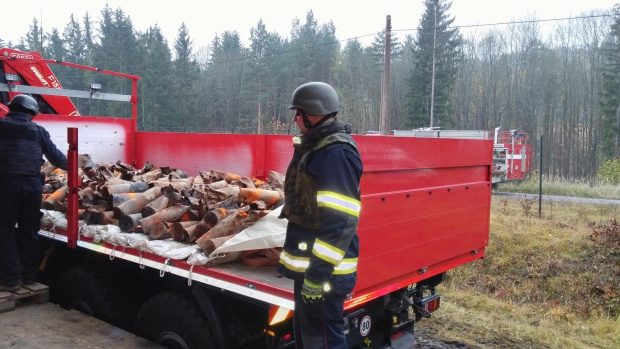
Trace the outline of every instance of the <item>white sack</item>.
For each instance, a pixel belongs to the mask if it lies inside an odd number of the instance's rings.
[[[212,252],[208,258],[213,258],[216,254],[238,251],[254,250],[278,247],[283,247],[286,233],[287,220],[278,218],[281,212],[283,206],[280,206],[263,217],[257,220],[254,224],[240,232]]]

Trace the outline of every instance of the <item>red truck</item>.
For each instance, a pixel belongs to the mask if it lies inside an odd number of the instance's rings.
[[[131,95],[104,94],[90,90],[83,94],[43,84],[41,79],[29,80],[20,69],[36,64],[43,66],[55,64],[96,71],[96,68],[42,59],[35,53],[21,53],[8,49],[0,49],[0,94],[5,104],[15,92],[30,93],[49,104],[54,112],[34,119],[46,128],[60,147],[68,142],[70,163],[68,224],[66,229],[40,230],[45,250],[42,278],[51,285],[52,299],[64,306],[78,309],[133,331],[171,348],[285,348],[293,346],[292,315],[294,308],[292,282],[278,275],[274,267],[253,267],[232,263],[212,267],[192,266],[183,260],[170,260],[154,254],[101,242],[79,235],[77,230],[76,153],[89,153],[97,162],[123,162],[140,167],[146,162],[181,169],[192,175],[207,169],[219,169],[264,179],[271,169],[284,173],[293,151],[290,135],[148,132],[137,130],[137,76],[98,70],[104,74],[114,74],[129,79],[133,87]],[[365,167],[361,183],[362,205],[359,228],[360,248],[357,285],[345,304],[345,319],[349,348],[387,348],[412,343],[413,324],[439,308],[441,298],[435,289],[449,270],[484,257],[489,235],[493,155],[493,139],[425,138],[355,135]],[[72,97],[98,98],[103,97],[132,103],[132,118],[79,116],[75,108],[68,113],[60,113],[61,107],[47,93],[57,97],[65,92]],[[6,80],[7,73],[17,75]]]
[[[427,129],[401,130],[394,130],[390,132],[391,135],[403,137],[443,138],[486,139],[490,137],[494,140],[493,147],[492,183],[494,188],[500,183],[504,182],[526,180],[532,168],[532,148],[529,142],[527,133],[519,130],[514,130],[504,131],[498,126],[491,135],[488,131],[472,130],[441,130],[437,128]]]

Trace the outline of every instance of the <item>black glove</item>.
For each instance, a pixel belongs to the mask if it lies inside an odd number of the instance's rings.
[[[306,278],[305,278],[302,286],[301,295],[304,302],[310,304],[324,301],[324,295],[330,292],[331,288],[330,284],[327,282],[323,283],[315,282]]]

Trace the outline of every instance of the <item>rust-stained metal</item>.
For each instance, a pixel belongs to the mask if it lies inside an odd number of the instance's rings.
[[[203,240],[198,243],[200,247],[207,255],[211,254],[214,250],[221,246],[222,244],[230,239],[236,235],[237,234],[232,234],[234,235],[230,235]]]
[[[54,210],[57,206],[58,208],[57,203],[65,199],[67,190],[67,186],[66,185],[56,190],[51,194],[44,199],[42,203],[42,207],[43,209]]]
[[[147,204],[155,199],[161,195],[161,188],[157,187],[154,187],[138,195],[133,199],[124,202],[114,208],[115,218],[119,218],[123,215],[127,215],[141,212],[141,211]]]
[[[134,228],[139,225],[139,221],[144,217],[141,213],[134,213],[136,214],[124,215],[119,218],[119,224],[118,224],[122,231],[126,232],[130,232],[134,231]]]
[[[112,194],[111,196],[112,200],[112,204],[113,206],[117,206],[126,201],[133,199],[137,197],[139,193],[129,192],[128,193],[124,193]]]
[[[189,228],[193,232],[194,228],[201,222],[199,221],[182,221],[180,222],[176,222],[172,224],[171,232],[172,236],[175,241],[184,242],[190,242],[190,237],[188,231]]]
[[[161,239],[170,237],[171,235],[167,227],[163,222],[177,222],[185,212],[186,212],[191,208],[188,206],[172,206],[140,220],[139,221],[144,233],[149,235],[152,239]]]
[[[81,181],[78,193],[79,201],[79,217],[87,224],[116,224],[125,232],[143,232],[153,239],[172,238],[177,241],[197,244],[207,255],[239,232],[252,224],[283,202],[282,184],[284,175],[270,172],[268,182],[255,178],[244,177],[225,171],[200,171],[197,176],[190,177],[182,171],[166,167],[157,168],[147,162],[141,170],[127,164],[118,162],[110,165],[90,165],[78,171]],[[62,170],[49,168],[45,187],[54,193],[44,195],[43,205],[64,212],[66,203],[64,186],[68,177]],[[215,256],[207,265],[216,265],[240,259],[241,251]]]
[[[226,217],[200,237],[196,242],[203,249],[203,243],[208,240],[219,237],[236,234],[242,230],[244,225],[243,224],[244,220],[248,217],[247,209],[249,208],[245,207]]]
[[[163,195],[162,195],[150,202],[143,208],[142,207],[141,213],[143,217],[147,217],[168,207],[169,205],[169,200],[167,196]]]
[[[246,203],[252,203],[256,201],[263,201],[269,206],[275,205],[283,201],[283,193],[279,191],[273,190],[258,189],[240,188],[239,191],[238,198]]]
[[[146,191],[150,188],[149,184],[145,182],[131,182],[127,183],[117,184],[112,185],[108,185],[102,188],[102,192],[107,196],[108,195],[124,193],[137,193]]]

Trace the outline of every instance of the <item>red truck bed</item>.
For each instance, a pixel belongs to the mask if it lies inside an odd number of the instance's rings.
[[[483,257],[488,240],[491,193],[491,172],[493,140],[401,137],[389,136],[353,136],[358,143],[364,165],[364,172],[361,183],[362,207],[359,230],[361,248],[358,269],[358,280],[352,299],[347,302],[348,307],[370,300],[473,260]],[[79,153],[89,153],[96,162],[113,162],[120,160],[141,167],[146,160],[157,166],[168,166],[181,169],[193,176],[201,170],[223,170],[248,176],[265,177],[270,169],[284,173],[292,154],[292,136],[274,135],[205,134],[153,132],[132,132],[132,119],[84,117],[62,117],[54,116],[39,116],[35,121],[47,127],[59,148],[66,144],[66,127],[79,127]],[[290,282],[277,276],[274,269],[255,270],[236,263],[212,268],[196,267],[191,271],[193,281],[206,283],[276,304],[292,308],[292,288]],[[98,245],[88,241],[82,241],[77,245],[183,276],[188,277],[190,266],[181,261],[163,268],[164,258],[128,249],[120,251],[109,245]]]

